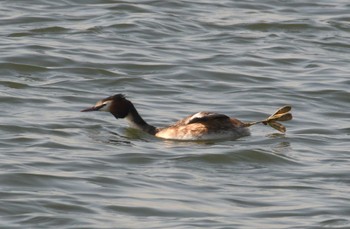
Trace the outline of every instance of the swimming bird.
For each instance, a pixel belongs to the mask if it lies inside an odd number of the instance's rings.
[[[130,101],[122,94],[117,94],[98,101],[93,107],[82,110],[82,112],[97,111],[101,111],[110,112],[116,119],[124,118],[128,121],[131,127],[141,130],[147,133],[163,139],[182,140],[204,140],[227,139],[235,139],[241,137],[251,135],[248,127],[260,123],[265,125],[269,125],[274,128],[283,133],[287,130],[285,127],[276,121],[287,121],[292,119],[292,114],[287,112],[291,111],[291,106],[285,106],[279,109],[269,117],[261,121],[251,122],[245,123],[235,118],[231,118],[226,115],[213,112],[199,112],[191,115],[179,121],[174,124],[164,128],[158,128],[147,123],[140,115],[131,101]]]

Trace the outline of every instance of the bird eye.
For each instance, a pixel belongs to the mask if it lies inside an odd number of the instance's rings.
[[[95,106],[98,107],[98,110],[105,111],[109,111],[109,107],[111,103],[111,101],[103,101],[105,102],[101,102],[97,105]]]

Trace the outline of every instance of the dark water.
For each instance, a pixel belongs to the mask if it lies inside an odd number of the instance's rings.
[[[350,228],[350,154],[349,150],[350,54],[350,5],[348,1],[131,1],[98,0],[24,1],[0,1],[0,100],[1,104],[0,165],[0,228]],[[126,127],[126,122],[105,113],[79,113],[81,109],[88,107],[100,99],[116,93],[125,93],[134,103],[146,120],[157,126],[165,126],[191,113],[206,110],[229,114],[247,122],[264,118],[280,106],[291,103],[295,120],[286,124],[288,131],[284,136],[265,126],[251,127],[252,136],[236,140],[205,143],[163,141]]]

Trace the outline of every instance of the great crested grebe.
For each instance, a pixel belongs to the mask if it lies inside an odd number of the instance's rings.
[[[116,118],[126,118],[130,125],[134,128],[139,129],[147,133],[163,139],[182,140],[203,140],[228,139],[235,139],[241,137],[250,135],[248,127],[260,123],[271,126],[279,131],[284,133],[286,130],[285,126],[275,121],[287,121],[292,119],[291,113],[287,113],[291,110],[291,106],[285,106],[279,109],[272,115],[266,119],[261,121],[245,123],[225,115],[212,112],[198,112],[183,119],[168,127],[162,128],[157,128],[144,121],[137,111],[134,105],[121,94],[117,94],[101,100],[96,103],[93,107],[82,110],[82,112],[95,111],[103,111],[110,112]]]

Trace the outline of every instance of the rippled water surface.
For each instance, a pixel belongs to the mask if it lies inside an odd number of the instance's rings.
[[[153,1],[81,0],[35,1],[0,1],[0,100],[1,104],[0,157],[0,228],[350,228],[350,154],[349,150],[350,54],[350,3],[344,0],[326,1]],[[292,104],[294,120],[286,124],[288,132],[284,135],[264,126],[251,127],[252,136],[229,141],[207,142],[178,142],[161,140],[127,127],[127,123],[106,113],[80,113],[81,109],[91,106],[98,100],[116,93],[125,93],[147,121],[158,126],[164,126],[190,114],[202,110],[215,111],[233,116],[245,121],[261,120],[283,104]]]

